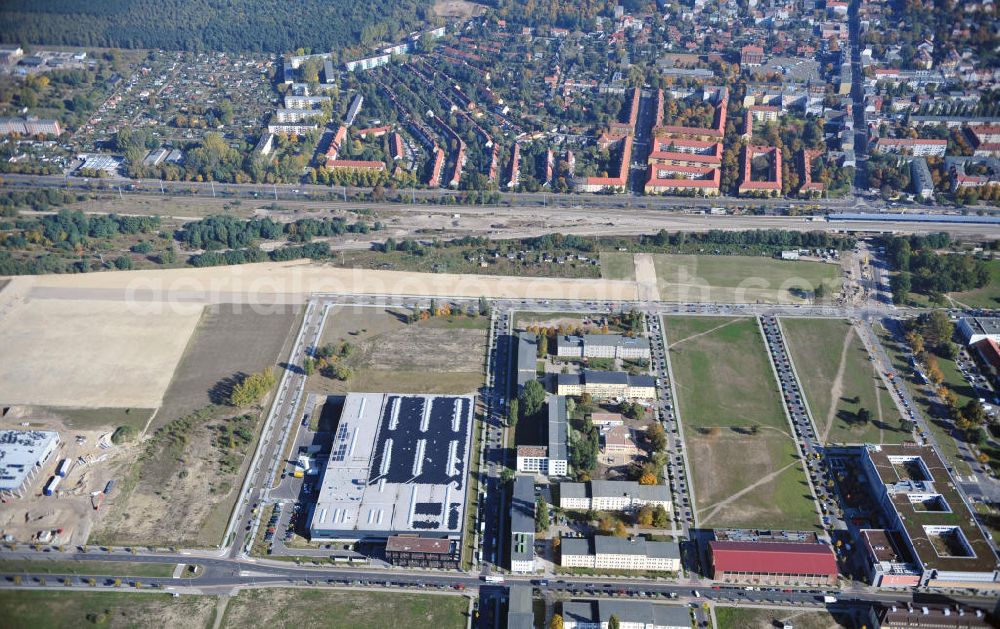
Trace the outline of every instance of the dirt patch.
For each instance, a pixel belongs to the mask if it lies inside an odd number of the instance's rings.
[[[440,17],[459,20],[467,20],[473,17],[479,16],[485,12],[486,7],[466,0],[439,0],[433,4],[434,13]]]
[[[114,407],[154,408],[159,405],[201,312],[201,304],[171,304],[147,302],[135,309],[131,303],[106,301],[29,299],[13,306],[0,321],[0,402],[11,404],[101,408]]]
[[[212,546],[220,544],[225,525],[225,515],[235,499],[241,473],[254,442],[242,442],[232,447],[223,447],[218,440],[220,431],[239,411],[226,407],[212,407],[168,423],[153,433],[136,449],[135,456],[120,463],[116,470],[121,480],[121,491],[110,497],[105,518],[95,529],[90,544],[158,544],[180,546]],[[256,439],[263,409],[253,409],[245,425]]]
[[[315,292],[344,294],[407,295],[521,298],[585,300],[635,300],[636,282],[595,279],[496,276],[376,270],[357,268],[340,268],[327,264],[293,261],[216,267],[121,271],[69,275],[21,276],[12,280],[11,289],[41,291],[50,296],[90,299],[99,294],[104,298],[165,299],[182,298],[207,302],[294,303]]]
[[[308,390],[323,393],[345,393],[351,391],[377,391],[443,393],[468,393],[482,385],[487,319],[482,317],[438,317],[406,324],[407,310],[345,306],[332,309],[328,314],[321,344],[351,344],[350,355],[337,361],[352,370],[352,376],[346,381],[336,380],[318,373],[310,378]]]
[[[163,404],[153,420],[152,430],[210,404],[223,404],[233,383],[246,374],[254,373],[276,364],[281,349],[295,331],[300,308],[291,306],[255,307],[242,304],[220,304],[206,308],[190,341],[163,398]]]

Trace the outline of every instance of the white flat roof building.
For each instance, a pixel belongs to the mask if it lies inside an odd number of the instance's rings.
[[[311,534],[314,539],[342,539],[383,538],[399,533],[413,533],[430,537],[461,538],[465,505],[474,400],[471,396],[448,396],[366,393],[352,393],[347,395],[334,438],[330,457],[326,464],[316,505],[311,518]]]
[[[58,432],[22,430],[2,430],[0,434],[0,492],[19,492],[27,480],[35,474],[51,455],[59,443]]]

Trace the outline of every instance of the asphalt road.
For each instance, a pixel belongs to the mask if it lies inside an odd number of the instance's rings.
[[[237,587],[309,585],[334,585],[360,587],[398,587],[410,589],[459,589],[470,591],[492,587],[476,575],[453,571],[371,570],[303,567],[272,562],[175,554],[142,554],[89,552],[45,553],[19,550],[0,552],[0,559],[119,561],[143,563],[196,564],[204,568],[202,575],[194,578],[149,577],[126,579],[122,575],[122,583],[134,589],[134,582],[139,581],[142,588],[176,589],[211,594],[227,592]],[[651,580],[608,578],[598,584],[590,577],[566,577],[549,580],[543,589],[571,596],[606,596],[622,598],[658,598],[680,602],[716,602],[768,604],[779,606],[822,606],[822,595],[834,595],[839,601],[836,605],[867,605],[873,603],[902,603],[913,599],[903,593],[872,590],[866,588],[826,589],[781,588],[749,590],[735,586],[714,586],[709,583],[693,581],[686,583]],[[90,589],[113,589],[115,576],[36,574],[20,572],[0,572],[0,587],[41,587],[40,577],[44,577],[46,585],[59,585],[63,577],[70,578],[72,584]],[[957,594],[951,597],[954,603],[980,607],[991,602],[980,597]],[[538,577],[506,577],[504,585],[538,583]],[[98,586],[88,586],[90,576],[96,579]],[[14,576],[21,576],[21,585],[15,585]]]

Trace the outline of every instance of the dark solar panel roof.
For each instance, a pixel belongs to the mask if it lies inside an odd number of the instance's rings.
[[[460,458],[465,456],[470,411],[468,398],[447,397],[427,398],[412,396],[389,396],[382,410],[382,417],[369,476],[369,484],[380,480],[384,457],[389,456],[389,464],[384,477],[388,482],[399,483],[446,484],[456,481],[458,490],[464,487],[465,461],[460,461],[456,464],[453,475],[449,473],[449,460],[452,441],[457,442],[456,455]],[[431,404],[426,430],[421,430],[426,404]],[[398,417],[393,421],[394,405],[398,399]],[[416,458],[422,450],[421,460],[417,466]],[[457,410],[458,422],[453,422]],[[414,476],[415,468],[419,473]]]

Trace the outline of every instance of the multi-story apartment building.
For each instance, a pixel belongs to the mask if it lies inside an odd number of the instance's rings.
[[[647,375],[633,376],[625,372],[589,370],[585,370],[581,373],[573,374],[557,374],[557,394],[564,396],[579,396],[586,392],[595,398],[604,399],[614,398],[635,399],[652,399],[656,397],[655,379]]]
[[[678,572],[681,567],[679,545],[673,542],[658,542],[648,541],[643,538],[624,538],[609,536],[596,536],[592,538],[563,538],[560,545],[562,566],[596,569]]]
[[[669,511],[673,507],[669,489],[664,485],[642,485],[634,481],[616,481],[594,480],[586,483],[564,482],[559,485],[560,508],[573,510],[618,511],[632,511],[646,505],[663,507]]]
[[[604,358],[638,360],[650,359],[650,347],[647,339],[640,337],[629,337],[618,334],[589,334],[585,335],[561,336],[557,338],[557,356],[562,357],[585,358]]]

